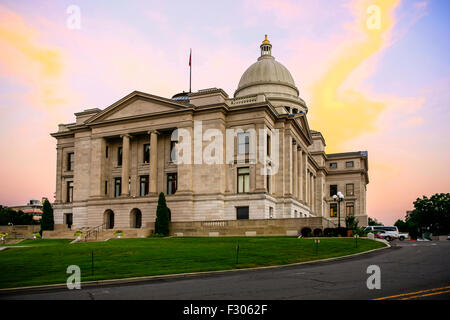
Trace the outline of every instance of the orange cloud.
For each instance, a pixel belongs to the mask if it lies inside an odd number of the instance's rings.
[[[37,107],[44,108],[52,108],[66,102],[63,91],[65,91],[61,83],[64,68],[63,61],[63,55],[60,49],[49,45],[42,41],[40,33],[35,29],[27,25],[22,17],[5,7],[0,5],[0,64],[2,67],[2,73],[11,76],[18,78],[23,82],[31,87],[32,91],[28,97],[30,104]]]
[[[356,19],[355,23],[351,25],[353,36],[344,44],[338,57],[333,61],[324,75],[312,88],[311,111],[311,125],[320,129],[326,138],[329,151],[336,151],[342,142],[354,138],[364,132],[374,130],[377,117],[386,106],[384,102],[370,100],[366,94],[357,89],[354,82],[349,90],[345,85],[366,61],[381,51],[388,45],[392,30],[395,23],[393,14],[401,0],[380,0],[367,2],[369,1],[354,1],[349,8],[354,12]],[[373,10],[367,10],[373,4],[379,11],[380,22],[377,26]],[[357,84],[365,78],[359,74]]]

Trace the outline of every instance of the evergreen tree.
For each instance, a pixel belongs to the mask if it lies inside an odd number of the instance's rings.
[[[41,234],[42,236],[42,231],[47,230],[54,230],[54,223],[53,210],[51,205],[49,201],[45,200],[43,204],[43,212],[41,220]]]
[[[156,234],[160,234],[164,236],[168,236],[169,234],[169,210],[167,207],[166,200],[164,195],[165,194],[161,192],[159,195],[157,210],[156,215],[155,228],[155,232]]]

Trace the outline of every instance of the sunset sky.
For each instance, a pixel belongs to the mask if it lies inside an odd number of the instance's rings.
[[[57,124],[74,122],[74,112],[96,107],[103,109],[135,90],[166,97],[189,88],[189,49],[193,51],[192,90],[220,86],[232,97],[242,74],[259,56],[259,46],[266,33],[273,46],[272,54],[290,70],[302,97],[309,107],[308,119],[311,128],[322,132],[327,142],[327,152],[367,150],[369,155],[368,215],[388,225],[403,217],[416,198],[440,192],[450,192],[450,34],[450,0],[314,0],[175,1],[82,1],[0,0],[0,205],[19,205],[45,196],[52,200],[55,189],[56,140],[48,134],[57,131]],[[380,29],[369,29],[367,8],[372,4],[380,7],[381,19]],[[67,8],[75,4],[80,10],[80,29],[69,29]]]

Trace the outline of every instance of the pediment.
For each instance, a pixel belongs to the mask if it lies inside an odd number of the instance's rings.
[[[303,133],[309,140],[312,144],[312,137],[310,128],[305,114],[303,114],[303,115],[295,119],[298,125]]]
[[[190,109],[193,107],[189,105],[184,105],[169,99],[139,92],[133,92],[102,111],[87,121],[90,124],[107,121],[123,119],[129,119],[135,117],[139,117],[147,115],[151,115],[162,114],[175,111]]]

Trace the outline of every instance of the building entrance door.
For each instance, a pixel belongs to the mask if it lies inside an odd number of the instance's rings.
[[[68,228],[70,229],[73,223],[73,215],[72,213],[68,213],[67,215],[66,213],[66,223]]]

